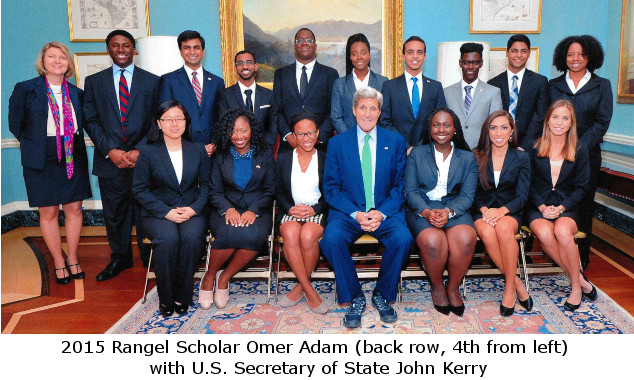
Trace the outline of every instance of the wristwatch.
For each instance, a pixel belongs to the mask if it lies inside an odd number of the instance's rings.
[[[454,217],[456,212],[451,209],[447,207],[446,209],[448,212],[448,218],[450,219]]]

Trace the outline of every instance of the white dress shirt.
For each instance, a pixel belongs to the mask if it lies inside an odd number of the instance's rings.
[[[253,103],[254,107],[254,113],[255,111],[255,98],[256,86],[256,82],[254,81],[251,86],[247,87],[243,85],[239,80],[238,83],[241,93],[243,101],[243,102],[246,106],[246,96],[245,92],[247,89],[251,89],[253,91],[251,95],[251,99]]]
[[[517,76],[518,77],[517,82],[518,94],[520,90],[521,92],[521,86],[523,78],[523,76],[526,70],[525,66],[522,70],[521,70],[516,74],[511,71],[507,69],[508,86],[509,90],[509,94],[512,93],[512,88],[513,76]]]
[[[470,93],[472,100],[474,99],[475,95],[475,88],[476,90],[478,83],[479,85],[479,80],[477,77],[473,82],[469,84],[464,81],[464,79],[461,79],[461,87],[463,103],[463,109],[464,107],[464,100],[466,96],[465,86],[472,86]]]
[[[300,166],[297,148],[293,150],[293,156],[291,176],[291,191],[293,199],[296,205],[300,205],[301,204],[311,206],[317,204],[321,195],[319,187],[319,177],[317,152],[316,150],[312,156],[306,172],[302,172]]]
[[[414,83],[412,80],[413,76],[406,71],[404,73],[406,81],[410,103],[412,102],[412,95],[413,83]],[[418,80],[416,81],[419,91],[420,101],[422,98],[423,90],[422,75],[422,71],[415,76]]]
[[[427,193],[426,194],[430,200],[435,201],[440,201],[443,197],[447,195],[448,179],[450,165],[451,161],[454,151],[454,145],[452,141],[451,143],[452,149],[446,159],[444,159],[444,155],[436,149],[434,143],[434,151],[436,164],[438,168],[438,180],[435,188]]]
[[[112,69],[113,67],[113,74],[114,86],[117,98],[117,102],[119,99],[119,85],[121,73],[122,68],[113,63]],[[126,67],[124,72],[124,76],[127,82],[128,92],[131,93],[131,89],[132,81],[134,73],[134,67],[136,66],[132,63]]]
[[[300,88],[300,84],[302,72],[302,67],[306,65],[306,71],[308,83],[310,83],[312,72],[316,62],[316,60],[311,61],[310,63],[306,64],[305,65],[296,60],[296,79],[298,91]]]
[[[589,70],[588,71],[587,69],[585,74],[579,82],[579,83],[578,87],[575,87],[574,83],[570,77],[569,73],[569,69],[566,72],[566,81],[569,87],[573,94],[577,94],[575,93],[586,84],[588,83],[591,77],[591,74]]]
[[[201,66],[196,70],[192,70],[189,66],[185,65],[183,66],[188,76],[189,80],[193,87],[193,77],[192,73],[195,71],[197,73],[197,77],[201,90],[201,94],[203,89],[204,83],[204,74],[202,66]]]
[[[358,90],[363,87],[368,87],[369,85],[370,71],[368,71],[368,73],[363,80],[360,80],[357,76],[354,70],[352,71],[355,88],[357,90]]]
[[[178,182],[180,185],[182,179],[183,167],[183,159],[182,148],[181,150],[173,151],[169,151],[168,149],[169,156],[173,166]]]

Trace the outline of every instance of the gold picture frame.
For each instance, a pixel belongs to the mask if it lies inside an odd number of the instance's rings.
[[[223,77],[227,86],[233,85],[238,78],[234,70],[234,56],[236,52],[244,49],[244,39],[242,9],[242,0],[219,0],[221,38],[222,70]],[[404,0],[382,0],[382,38],[383,43],[382,57],[383,75],[391,78],[400,75],[403,70],[401,62],[403,37],[403,24]],[[272,89],[272,83],[259,83]],[[363,5],[363,0],[358,2]]]
[[[631,0],[623,0],[622,11],[621,29],[620,44],[619,69],[617,91],[617,103],[634,104],[634,2]]]
[[[521,33],[526,34],[537,34],[541,33],[541,24],[542,0],[518,0],[504,6],[507,12],[502,12],[503,8],[497,9],[493,7],[493,4],[485,4],[488,0],[470,0],[470,6],[469,33],[496,34],[502,34],[506,33],[511,34]],[[488,12],[495,12],[495,17],[491,16]]]
[[[132,34],[135,39],[146,36],[150,36],[149,0],[127,0],[127,3],[130,7],[129,12],[122,12],[127,15],[122,19],[113,20],[116,16],[120,18],[121,14],[110,11],[106,6],[101,9],[82,9],[82,5],[94,7],[93,1],[67,0],[67,5],[69,22],[70,42],[103,42],[109,32],[115,29],[124,29]],[[75,17],[73,20],[73,13]]]
[[[489,80],[506,70],[508,66],[508,61],[506,58],[506,53],[507,49],[504,47],[494,47],[490,48],[489,65]],[[526,68],[537,73],[538,73],[539,61],[539,47],[530,47],[531,53],[530,57],[526,64]]]

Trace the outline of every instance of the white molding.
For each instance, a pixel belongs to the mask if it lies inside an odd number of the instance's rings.
[[[634,146],[634,136],[620,134],[610,133],[606,133],[603,138],[604,141],[621,145]]]
[[[37,207],[29,207],[28,201],[18,201],[10,203],[1,206],[1,216],[4,216],[16,211],[37,211]],[[82,207],[86,210],[102,210],[102,200],[88,200],[83,202]]]
[[[595,193],[595,202],[600,204],[617,212],[627,216],[632,219],[634,219],[634,207],[624,203],[600,193]]]
[[[630,169],[634,172],[634,157],[622,154],[606,151],[602,151],[602,160],[609,163]]]
[[[10,138],[8,139],[2,139],[0,146],[2,149],[9,148],[19,148],[20,144],[18,140],[14,138]],[[85,143],[85,147],[94,147],[94,144],[90,138],[86,138],[84,139]]]

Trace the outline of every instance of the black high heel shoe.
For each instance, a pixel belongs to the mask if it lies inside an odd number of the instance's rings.
[[[76,264],[70,264],[70,266],[67,262],[67,257],[65,260],[65,264],[69,272],[70,276],[74,279],[84,279],[85,277],[85,273],[82,269],[81,271],[74,274],[70,271],[70,267],[76,267],[76,271],[80,269],[78,261]]]
[[[167,306],[162,304],[159,304],[159,310],[162,316],[164,317],[168,317],[174,314],[174,305]]]
[[[58,284],[60,284],[65,285],[70,283],[71,282],[71,278],[70,271],[67,266],[60,268],[55,268],[55,271],[62,271],[62,274],[64,274],[64,271],[67,271],[68,275],[64,277],[60,278],[55,275],[55,279]]]
[[[502,316],[507,317],[512,316],[514,312],[514,306],[510,308],[506,307],[501,303],[500,304],[500,312]]]
[[[581,303],[574,305],[576,304],[572,304],[567,301],[566,301],[563,306],[565,310],[570,311],[572,311],[571,312],[576,310],[580,307]]]
[[[450,311],[452,312],[459,317],[462,317],[464,313],[465,309],[465,305],[464,304],[459,306],[454,306],[450,304],[449,305]]]
[[[580,272],[585,281],[587,281],[592,287],[591,291],[589,292],[584,292],[582,288],[582,292],[583,296],[587,298],[591,301],[595,301],[597,299],[598,295],[596,287],[588,280],[583,271],[584,270],[580,270]]]
[[[518,301],[521,306],[528,311],[531,311],[534,305],[533,302],[532,297],[529,295],[528,299],[524,300],[523,301],[518,299]]]
[[[451,306],[449,305],[439,306],[434,303],[433,305],[435,310],[442,314],[447,315],[449,315],[451,311]]]

